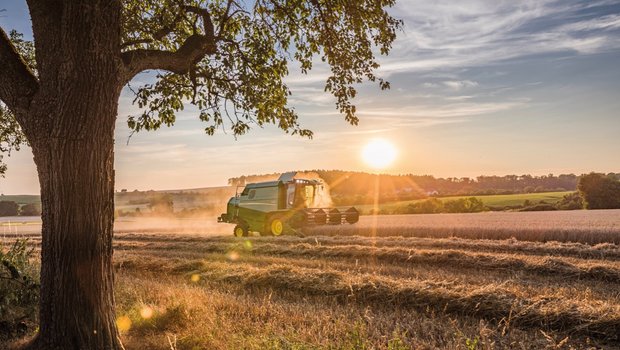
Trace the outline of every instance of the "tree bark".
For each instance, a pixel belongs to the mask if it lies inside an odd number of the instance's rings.
[[[42,214],[41,280],[40,297],[40,332],[30,348],[37,349],[122,349],[115,321],[113,286],[112,251],[114,198],[114,128],[117,112],[117,105],[120,89],[111,75],[103,72],[92,73],[92,66],[82,72],[83,76],[59,91],[57,97],[50,102],[37,105],[36,119],[54,121],[31,142],[41,188]]]
[[[41,272],[40,329],[32,348],[43,349],[122,349],[115,324],[112,258],[114,174],[113,165],[113,128],[109,125],[97,128],[88,138],[76,139],[65,137],[48,139],[33,146],[40,182],[43,213]],[[103,116],[111,111],[92,112],[96,115]]]

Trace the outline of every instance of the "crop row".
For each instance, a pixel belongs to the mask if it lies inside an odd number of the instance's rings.
[[[311,295],[331,298],[343,303],[357,303],[367,305],[379,304],[392,307],[422,309],[432,308],[450,313],[479,317],[498,323],[506,323],[519,328],[536,328],[564,332],[613,341],[620,341],[620,305],[593,305],[573,300],[560,300],[543,295],[530,299],[521,299],[519,295],[496,284],[476,288],[468,285],[456,286],[434,281],[402,280],[373,275],[353,275],[345,272],[327,269],[312,269],[286,265],[272,265],[264,267],[256,267],[245,265],[234,265],[218,262],[203,262],[201,266],[195,265],[177,272],[197,274],[209,283],[232,285],[246,291],[254,289],[270,290],[297,295]]]

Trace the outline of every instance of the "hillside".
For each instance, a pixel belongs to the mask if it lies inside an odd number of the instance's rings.
[[[337,205],[372,204],[377,198],[379,203],[386,203],[420,199],[430,197],[465,196],[503,195],[521,193],[535,193],[576,191],[577,186],[580,176],[572,174],[534,176],[529,175],[481,176],[474,178],[463,177],[437,178],[430,175],[417,175],[407,174],[403,175],[375,174],[337,170],[307,170],[303,172],[317,173],[329,187],[333,201]],[[229,185],[242,185],[246,183],[261,181],[275,177],[279,174],[263,174],[237,177],[228,179]],[[615,177],[620,181],[620,173],[610,173]]]

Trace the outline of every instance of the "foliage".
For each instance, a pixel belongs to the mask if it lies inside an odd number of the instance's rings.
[[[583,200],[587,209],[615,209],[620,208],[620,180],[616,178],[615,174],[606,175],[595,173],[591,173],[581,177],[578,186],[579,193]]]
[[[560,210],[576,210],[584,208],[583,200],[578,191],[564,195],[560,201],[555,204],[555,207]]]
[[[429,199],[409,204],[406,206],[398,207],[393,211],[397,214],[424,214],[439,213],[444,212],[444,205],[442,201],[436,198],[431,198]]]
[[[6,249],[0,243],[0,340],[22,334],[26,331],[29,325],[33,324],[36,315],[38,296],[38,277],[37,273],[38,269],[31,261],[33,257],[33,248],[28,248],[28,244],[27,240],[16,240],[10,248]]]
[[[331,1],[312,0],[308,1],[258,0],[249,4],[232,1],[149,1],[126,1],[124,9],[124,47],[126,51],[141,49],[176,51],[196,34],[214,40],[209,54],[184,72],[157,72],[155,83],[148,83],[136,88],[134,102],[145,111],[140,115],[130,117],[128,124],[133,131],[152,130],[175,124],[175,114],[190,104],[198,108],[199,118],[207,124],[204,131],[211,136],[219,127],[226,131],[225,122],[229,123],[228,129],[236,136],[248,132],[252,124],[261,127],[267,124],[275,124],[285,132],[310,137],[312,132],[299,126],[296,110],[287,106],[290,90],[284,80],[291,62],[296,62],[304,75],[312,68],[316,58],[329,65],[331,71],[324,88],[336,98],[336,106],[350,124],[357,124],[356,108],[350,101],[357,95],[354,85],[366,79],[373,82],[377,81],[382,89],[389,88],[389,83],[375,76],[374,72],[379,66],[375,60],[373,48],[377,47],[380,54],[387,55],[401,22],[390,16],[383,8],[393,6],[395,0]]]
[[[23,205],[20,209],[20,216],[40,216],[41,214],[41,205],[36,203],[30,203]]]
[[[10,154],[11,150],[19,150],[21,145],[25,143],[25,138],[21,130],[12,113],[8,110],[4,104],[0,101],[0,176],[3,177],[7,169],[6,165],[3,161],[3,157],[2,153]]]
[[[470,197],[468,198],[462,198],[455,200],[449,200],[444,203],[445,211],[449,213],[472,213],[481,212],[486,210],[484,203],[479,199],[475,197]]]
[[[19,206],[16,202],[12,201],[0,201],[0,216],[17,216],[19,213]]]
[[[2,153],[10,154],[12,150],[18,151],[21,145],[26,144],[27,141],[20,127],[11,111],[0,100],[0,176],[4,176],[7,169],[6,164],[2,161],[3,157]],[[30,69],[36,73],[36,63],[34,57],[34,45],[32,42],[23,40],[23,35],[12,29],[9,35],[11,41]]]

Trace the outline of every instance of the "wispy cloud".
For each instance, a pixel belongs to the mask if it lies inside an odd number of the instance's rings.
[[[405,21],[405,31],[395,43],[395,54],[387,58],[381,69],[384,74],[392,74],[398,72],[415,72],[487,65],[525,56],[566,52],[580,54],[590,54],[620,49],[620,14],[595,14],[597,6],[608,5],[609,2],[554,1],[550,0],[502,1],[488,1],[480,0],[463,2],[443,1],[402,0],[394,13]]]
[[[479,85],[477,82],[469,80],[461,80],[457,81],[444,81],[443,84],[451,89],[456,90],[460,90],[465,88],[474,87],[475,87]]]

